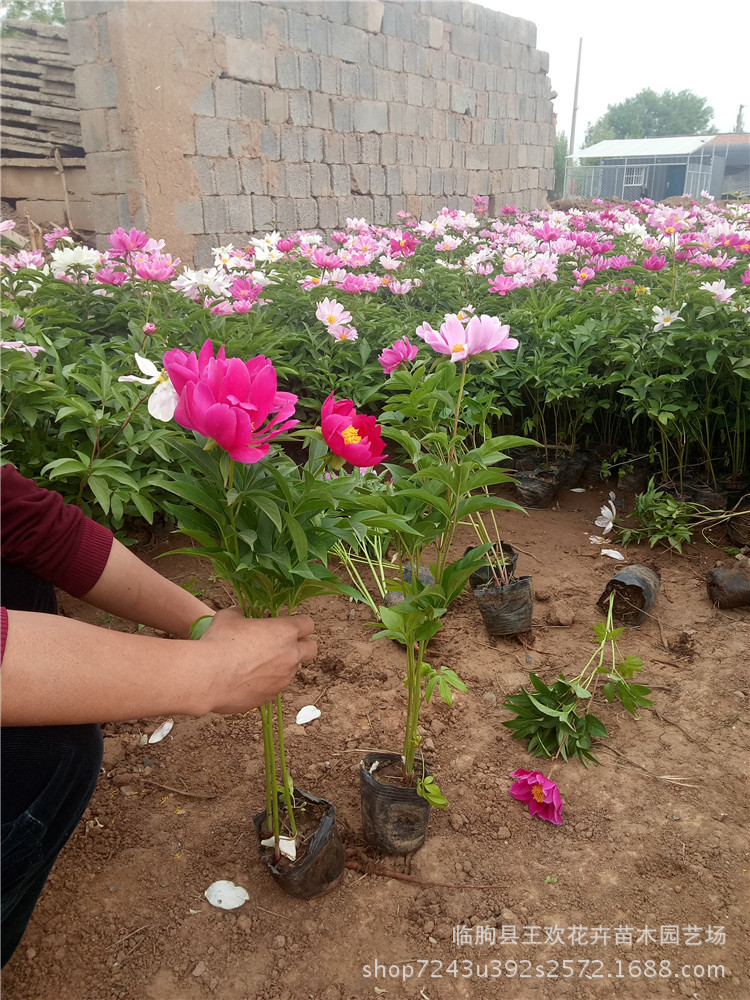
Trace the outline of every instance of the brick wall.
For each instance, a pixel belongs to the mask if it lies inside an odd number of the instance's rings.
[[[103,235],[115,225],[143,225],[186,260],[205,265],[213,245],[242,242],[247,234],[267,227],[335,229],[350,215],[390,224],[401,209],[428,218],[444,205],[470,208],[473,194],[489,195],[498,206],[510,201],[524,208],[541,207],[553,182],[554,129],[547,55],[535,49],[536,29],[532,23],[469,3],[450,0],[308,0],[280,3],[255,0],[153,3],[90,0],[65,4],[97,230]]]

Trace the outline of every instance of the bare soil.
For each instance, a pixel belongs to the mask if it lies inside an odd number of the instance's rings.
[[[545,680],[578,672],[590,655],[599,596],[618,566],[587,540],[606,487],[590,487],[585,494],[565,493],[557,509],[505,515],[506,539],[521,551],[517,573],[534,576],[534,630],[520,639],[491,639],[470,593],[458,601],[431,647],[431,662],[455,668],[470,688],[451,708],[434,700],[423,712],[424,749],[451,807],[433,812],[425,846],[409,859],[379,858],[363,844],[359,808],[358,761],[369,750],[400,750],[405,701],[402,650],[388,641],[372,642],[368,609],[334,598],[311,602],[321,650],[315,663],[300,670],[285,696],[287,745],[297,786],[333,801],[351,867],[331,893],[305,903],[283,894],[260,859],[250,818],[263,807],[262,744],[258,712],[233,717],[177,718],[170,736],[156,745],[143,744],[162,719],[105,725],[105,766],[90,808],[56,866],[19,950],[4,972],[6,1000],[191,1000],[213,994],[226,1000],[363,1000],[367,998],[571,998],[697,997],[704,1000],[747,1000],[748,986],[748,765],[750,609],[719,613],[708,600],[703,573],[726,557],[723,537],[687,547],[683,557],[661,549],[627,549],[628,563],[653,560],[661,572],[661,591],[651,619],[623,636],[622,651],[642,657],[655,705],[637,720],[613,705],[600,709],[611,736],[596,750],[602,767],[558,763],[554,773],[566,800],[560,827],[530,817],[525,806],[509,798],[510,772],[520,767],[550,771],[550,763],[531,758],[500,723],[510,717],[501,704],[535,671]],[[221,605],[231,603],[223,586],[198,562],[179,555],[157,561],[156,568]],[[218,878],[246,887],[250,900],[230,913],[212,907],[202,894]],[[135,630],[63,597],[63,612],[109,627]],[[323,716],[303,728],[292,723],[299,707],[318,704]],[[177,543],[170,539],[139,550],[148,559]],[[456,943],[453,929],[464,925],[473,943]]]

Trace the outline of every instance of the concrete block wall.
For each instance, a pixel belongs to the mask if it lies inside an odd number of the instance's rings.
[[[430,218],[444,205],[470,209],[472,195],[489,195],[494,209],[509,201],[523,208],[541,207],[553,182],[554,128],[547,55],[535,49],[536,27],[530,22],[458,0],[271,0],[210,0],[202,2],[138,3],[127,0],[92,0],[65,4],[93,196],[95,218],[108,225],[142,225],[190,263],[207,264],[212,247],[229,242],[242,244],[249,234],[266,228],[331,230],[343,226],[347,217],[363,217],[381,224],[396,223],[399,210]]]

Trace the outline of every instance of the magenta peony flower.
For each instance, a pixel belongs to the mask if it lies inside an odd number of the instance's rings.
[[[562,824],[562,813],[564,807],[558,787],[556,783],[539,772],[518,769],[509,775],[518,779],[510,787],[509,794],[517,800],[528,803],[531,816],[537,816],[556,825]]]
[[[321,414],[321,426],[323,437],[330,450],[356,467],[369,468],[376,465],[387,457],[385,453],[380,428],[377,424],[375,417],[358,414],[350,399],[336,400],[332,393],[323,404]]]
[[[645,269],[653,271],[658,271],[663,269],[666,265],[666,257],[662,255],[652,254],[651,256],[644,258],[643,265]]]
[[[223,345],[215,357],[212,343],[207,339],[198,355],[174,348],[164,355],[164,364],[174,388],[179,395],[175,418],[180,425],[212,439],[235,460],[245,464],[257,462],[268,453],[270,441],[299,422],[293,418],[297,395],[277,391],[277,377],[272,362],[262,355],[245,362],[237,358],[227,359]]]
[[[385,374],[389,375],[398,368],[400,364],[412,361],[418,355],[418,346],[411,344],[407,336],[395,341],[392,346],[383,350],[378,359],[384,370]]]

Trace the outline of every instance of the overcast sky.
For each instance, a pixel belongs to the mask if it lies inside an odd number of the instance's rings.
[[[564,131],[570,139],[579,39],[583,39],[575,139],[577,148],[583,140],[587,126],[605,114],[609,104],[617,104],[648,87],[656,92],[688,90],[705,99],[714,112],[713,124],[722,132],[733,132],[740,103],[744,105],[744,132],[750,132],[750,0],[723,0],[715,6],[695,0],[632,0],[617,4],[604,0],[573,3],[566,0],[478,0],[484,6],[535,22],[537,29],[537,48],[550,54],[549,74],[552,88],[559,96],[554,100],[558,133]]]

